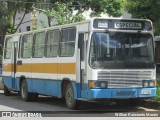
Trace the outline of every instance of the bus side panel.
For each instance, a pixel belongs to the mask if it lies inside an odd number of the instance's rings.
[[[45,94],[53,96],[57,96],[60,97],[61,95],[61,91],[60,93],[61,87],[61,81],[55,80],[45,80]],[[47,87],[46,88],[46,86],[47,86]]]
[[[20,84],[20,79],[19,78],[15,78],[16,83],[15,83],[17,87],[17,90],[20,91],[20,87],[19,82]]]
[[[44,87],[44,63],[42,62],[44,62],[43,58],[32,58],[31,64],[32,68],[31,66],[31,72],[32,76],[31,74],[32,81],[32,85],[33,91],[35,91],[42,94],[45,94]]]
[[[33,88],[31,92],[40,93],[41,94],[45,94],[44,89],[44,80],[38,79],[32,79],[32,85],[31,83],[32,88]]]
[[[6,86],[8,86],[6,87],[12,89],[12,78],[9,76],[3,76],[2,81],[3,79],[3,84]]]
[[[29,91],[30,92],[41,94],[55,96],[61,97],[62,96],[61,93],[61,81],[55,80],[38,79],[37,79],[33,79],[31,80],[27,80]],[[32,86],[33,88],[30,87]],[[45,88],[44,86],[45,84]]]

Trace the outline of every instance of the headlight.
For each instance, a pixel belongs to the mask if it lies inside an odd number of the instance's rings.
[[[148,81],[144,81],[143,83],[143,87],[148,87],[149,86]]]
[[[152,81],[149,82],[149,87],[154,87],[154,82]]]
[[[157,85],[156,82],[157,81],[148,80],[144,80],[143,83],[143,87],[155,87]]]
[[[108,82],[106,81],[89,81],[89,88],[108,88]]]

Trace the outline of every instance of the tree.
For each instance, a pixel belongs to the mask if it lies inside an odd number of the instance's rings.
[[[149,19],[153,22],[155,35],[156,35],[160,34],[160,20],[159,22],[160,16],[160,6],[159,8],[160,4],[160,1],[158,0],[126,0],[125,3],[125,8],[128,12],[132,14],[132,17],[136,18],[140,18]]]
[[[69,23],[83,21],[81,20],[85,19],[82,14],[83,12],[88,10],[90,9],[92,11],[90,15],[91,16],[100,16],[101,13],[108,13],[108,15],[116,17],[120,16],[121,14],[120,9],[121,11],[122,0],[98,0],[100,1],[94,0],[50,0],[51,4],[50,8],[47,10],[43,10],[45,11],[44,13],[48,16],[48,20],[50,21],[53,17],[54,18],[57,20],[57,24],[64,24]],[[51,22],[49,22],[49,26],[51,26],[50,23]],[[76,13],[74,12],[72,11],[76,11]]]
[[[0,1],[0,17],[1,15],[0,24],[0,43],[3,43],[4,37],[7,33],[10,34],[12,34],[16,32],[24,18],[27,13],[32,10],[32,7],[35,3],[36,7],[43,8],[50,21],[50,19],[54,17],[55,18],[57,19],[58,24],[61,24],[73,22],[77,22],[83,20],[82,13],[83,12],[90,9],[92,10],[91,16],[99,16],[101,12],[106,13],[110,14],[108,15],[116,16],[116,17],[121,15],[120,11],[121,7],[121,0],[75,0],[45,0],[45,3],[44,0],[2,0],[4,1]],[[15,25],[15,17],[18,12],[23,12],[24,13],[19,24],[17,25]],[[73,10],[75,10],[78,12],[75,14],[73,14]],[[51,4],[49,8],[48,9],[48,4]],[[42,5],[38,5],[36,4],[42,3]],[[44,7],[43,5],[47,5],[47,7]]]
[[[3,42],[4,38],[7,33],[10,34],[12,34],[16,32],[23,20],[26,14],[31,10],[32,10],[32,7],[33,3],[30,3],[28,2],[35,1],[37,0],[26,0],[24,3],[24,0],[11,0],[13,1],[9,0],[3,0],[5,1],[0,1],[0,17],[1,15],[0,24],[0,43],[3,44]],[[18,12],[22,12],[23,10],[23,16],[22,16],[19,24],[17,25],[15,25],[15,19],[16,15]]]
[[[122,0],[50,0],[52,4],[55,4],[57,2],[65,3],[70,2],[72,2],[72,6],[70,6],[76,10],[80,10],[83,11],[91,9],[92,11],[92,15],[94,15],[98,16],[102,13],[107,13],[112,16],[116,16],[117,17],[121,15],[121,11],[120,13],[121,8]]]
[[[57,2],[55,4],[54,2],[54,7],[50,8],[49,10],[45,10],[45,12],[44,12],[48,17],[48,22],[49,26],[51,26],[51,22],[50,24],[51,19],[54,19],[52,18],[56,19],[57,24],[60,25],[70,23],[77,22],[81,21],[85,19],[82,14],[82,12],[78,11],[75,13],[73,13],[73,9],[71,8],[72,4],[72,2],[65,3],[61,3]]]

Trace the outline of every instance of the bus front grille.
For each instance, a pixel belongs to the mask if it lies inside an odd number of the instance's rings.
[[[138,71],[99,71],[98,74],[98,80],[101,81],[108,81],[108,88],[139,88],[143,86],[142,84],[142,80],[151,80],[151,71],[140,71],[136,70]]]

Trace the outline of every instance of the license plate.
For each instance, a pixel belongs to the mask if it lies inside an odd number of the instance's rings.
[[[146,94],[144,95],[148,94],[151,94],[151,90],[141,90],[141,94]]]

